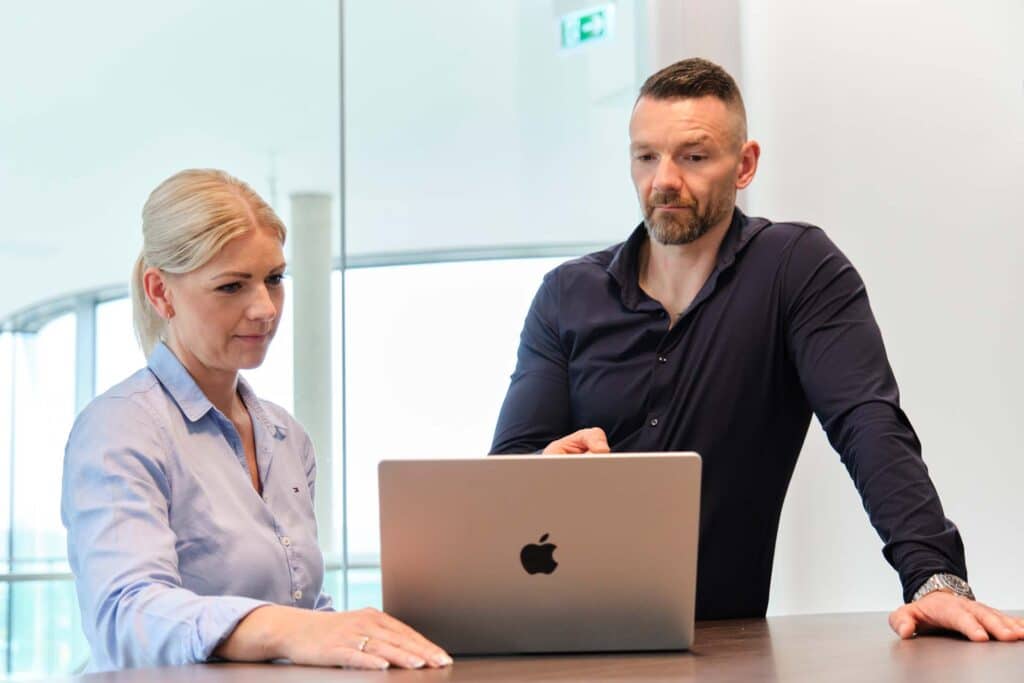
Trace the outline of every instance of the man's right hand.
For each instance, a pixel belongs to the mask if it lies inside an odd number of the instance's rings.
[[[595,427],[579,430],[562,438],[552,442],[543,450],[543,454],[551,454],[555,455],[592,453],[599,454],[609,453],[610,451],[605,432],[601,428]]]

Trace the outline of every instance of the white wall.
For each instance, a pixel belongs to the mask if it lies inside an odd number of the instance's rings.
[[[1019,389],[1024,383],[1024,304],[1024,242],[1018,202],[1024,182],[1024,4],[1019,0],[918,2],[903,0],[810,3],[799,0],[742,3],[743,81],[752,137],[761,141],[764,152],[758,176],[745,198],[752,214],[819,223],[852,260],[864,278],[902,391],[904,407],[923,442],[925,458],[949,516],[959,525],[965,541],[971,582],[982,599],[1006,608],[1024,608],[1024,587],[1019,581],[1024,552],[1020,505],[1024,474],[1024,398]],[[887,565],[846,472],[814,422],[782,518],[770,609],[774,613],[893,608],[901,601],[897,576]]]

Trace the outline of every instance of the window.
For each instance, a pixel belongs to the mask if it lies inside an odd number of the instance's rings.
[[[65,314],[48,323],[35,334],[22,333],[14,336],[15,369],[14,386],[16,398],[14,410],[13,487],[12,496],[13,550],[11,565],[14,570],[25,572],[48,571],[65,565],[65,534],[60,518],[60,483],[64,445],[75,416],[75,317],[71,314]]]
[[[347,491],[349,562],[353,568],[348,589],[352,606],[378,599],[379,577],[371,568],[379,563],[379,528],[377,498],[377,465],[382,459],[476,457],[488,454],[495,422],[514,365],[519,333],[528,308],[544,274],[562,261],[559,257],[427,264],[353,269],[346,273]]]
[[[129,296],[106,301],[96,306],[96,355],[95,393],[99,395],[126,378],[140,368],[145,366],[145,358],[136,340],[132,320],[132,303]]]

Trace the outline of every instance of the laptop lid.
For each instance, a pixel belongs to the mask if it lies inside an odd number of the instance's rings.
[[[540,652],[671,650],[690,648],[693,636],[701,461],[696,453],[629,454],[554,456],[493,456],[477,459],[382,461],[379,466],[382,585],[384,611],[405,622],[448,651],[457,654],[498,654]]]

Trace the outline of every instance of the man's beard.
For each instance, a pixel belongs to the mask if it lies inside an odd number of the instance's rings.
[[[644,222],[650,238],[664,245],[679,245],[692,243],[708,232],[727,216],[731,215],[734,201],[729,196],[713,197],[707,205],[702,206],[694,199],[685,202],[678,193],[656,192],[652,193],[644,206]],[[660,207],[678,207],[688,209],[682,212],[676,211],[669,212],[663,211],[655,218],[655,210]]]

